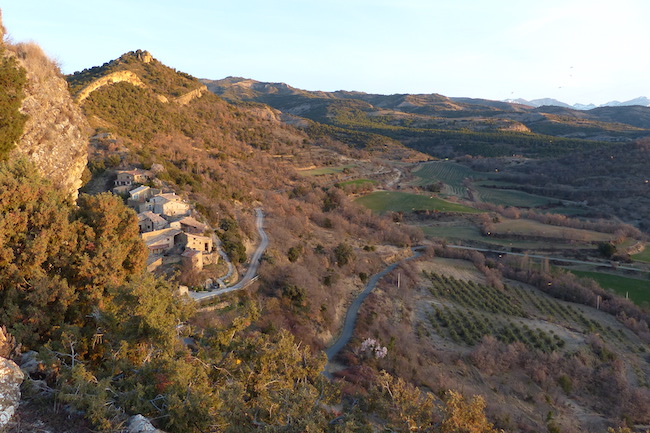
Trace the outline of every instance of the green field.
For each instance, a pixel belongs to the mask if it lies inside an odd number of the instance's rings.
[[[490,177],[491,174],[478,172],[457,163],[446,161],[435,161],[422,164],[412,173],[419,178],[415,185],[425,185],[439,181],[447,185],[444,192],[455,196],[462,197],[466,197],[466,189],[462,184],[465,178],[475,178],[479,177],[483,178]]]
[[[401,192],[381,191],[377,191],[357,199],[356,202],[378,213],[383,213],[391,211],[398,212],[409,212],[417,210],[429,210],[443,212],[451,212],[480,213],[481,211],[470,207],[459,204],[446,201],[436,197]]]
[[[633,260],[641,262],[650,263],[650,246],[646,244],[646,248],[640,253],[630,256]]]
[[[593,212],[588,209],[580,206],[573,206],[559,206],[546,209],[540,212],[547,213],[565,215],[570,217],[577,216],[582,216],[589,215]]]
[[[547,197],[527,193],[522,191],[509,189],[501,189],[482,187],[476,187],[475,189],[479,194],[481,201],[487,202],[498,205],[531,208],[548,205],[549,204],[558,201]]]
[[[515,236],[545,238],[563,239],[567,242],[575,241],[582,242],[602,242],[611,240],[612,235],[589,230],[577,229],[544,224],[536,221],[525,219],[502,219],[502,221],[494,225],[494,233],[502,235],[511,235]]]
[[[348,164],[348,165],[328,167],[324,167],[305,170],[299,170],[299,174],[303,176],[318,176],[332,174],[341,173],[346,169],[350,169],[356,166],[353,164]]]
[[[492,245],[506,249],[515,248],[526,250],[545,250],[574,249],[575,245],[567,243],[562,243],[539,240],[527,240],[508,238],[496,238],[483,236],[479,228],[473,225],[461,225],[457,226],[422,226],[423,233],[428,236],[447,240],[451,243],[458,243],[458,241],[480,242],[481,244]],[[594,245],[593,249],[597,248]]]
[[[625,297],[627,292],[630,299],[637,304],[650,304],[650,281],[596,272],[571,270],[571,272],[580,277],[585,277],[590,278],[598,282],[601,287],[613,291],[621,296]]]
[[[473,182],[474,185],[483,187],[500,188],[514,188],[517,184],[510,182],[492,179],[487,180],[482,180]]]
[[[495,179],[498,175],[494,173],[478,172],[458,163],[447,161],[435,161],[422,164],[412,173],[419,178],[414,184],[421,186],[440,181],[446,185],[442,192],[462,198],[467,196],[466,188],[463,184],[464,180],[469,178],[474,180],[475,189],[482,201],[499,205],[531,208],[535,207],[544,206],[557,201],[548,197],[532,194],[517,190],[506,188],[514,186],[514,184]]]

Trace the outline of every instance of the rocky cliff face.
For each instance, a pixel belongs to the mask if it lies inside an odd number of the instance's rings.
[[[87,162],[88,135],[89,129],[85,118],[78,107],[73,103],[65,80],[57,67],[43,52],[38,45],[32,43],[6,44],[6,55],[15,57],[26,72],[28,82],[24,89],[25,95],[20,111],[28,116],[24,131],[15,148],[10,154],[11,158],[24,156],[31,160],[43,175],[51,180],[54,184],[67,191],[75,198],[82,182],[81,177]],[[5,29],[2,24],[0,12],[0,44],[4,44]]]
[[[22,155],[33,161],[43,175],[76,198],[78,190],[82,185],[81,177],[87,162],[88,126],[85,118],[70,96],[66,82],[56,65],[48,59],[38,46],[30,43],[13,45],[8,47],[26,70],[28,82],[25,89],[26,96],[22,104],[21,111],[28,116],[24,131],[11,155],[13,157]]]
[[[0,431],[4,430],[12,418],[20,402],[20,386],[24,378],[24,375],[18,366],[12,361],[4,358],[0,358]]]

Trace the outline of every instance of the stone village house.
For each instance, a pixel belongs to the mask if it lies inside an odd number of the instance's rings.
[[[128,192],[128,205],[138,211],[138,224],[142,238],[149,251],[149,257],[147,263],[147,270],[153,271],[162,265],[182,262],[193,269],[202,270],[204,265],[218,263],[219,255],[215,248],[212,236],[204,236],[211,231],[209,226],[200,222],[191,216],[191,206],[175,193],[164,193],[159,189],[151,188],[145,185],[133,188],[133,183],[149,180],[143,170],[126,170],[118,172],[118,180],[121,184],[113,189],[124,193]],[[132,185],[124,184],[132,181]]]

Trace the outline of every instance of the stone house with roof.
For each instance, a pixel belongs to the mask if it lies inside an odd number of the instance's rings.
[[[168,228],[164,229],[143,233],[141,235],[144,242],[149,250],[150,254],[163,254],[172,250],[177,243],[177,237],[182,233],[181,230],[172,228]]]
[[[204,235],[210,229],[207,225],[200,222],[194,218],[190,216],[181,219],[172,223],[172,227],[173,226],[182,230],[187,233],[198,235]]]
[[[152,176],[150,172],[145,170],[139,169],[134,169],[130,170],[121,170],[117,171],[117,176],[114,182],[114,186],[126,186],[140,183],[144,183],[150,180]]]
[[[213,249],[213,239],[210,237],[188,233],[182,232],[179,237],[181,245],[184,245],[185,247],[206,253],[211,253]]]
[[[137,208],[139,204],[146,202],[147,200],[156,195],[161,194],[161,189],[151,188],[145,185],[140,186],[135,188],[128,191],[129,195],[128,200],[128,205],[134,208]]]
[[[157,214],[169,217],[184,216],[189,216],[191,211],[189,204],[183,201],[181,197],[173,193],[162,193],[152,197],[149,201],[152,205],[152,211]]]
[[[169,223],[163,218],[161,216],[150,211],[146,211],[138,214],[138,225],[141,233],[142,233],[160,230],[169,227]]]
[[[181,255],[182,259],[182,263],[186,266],[196,270],[201,271],[204,265],[203,260],[203,252],[188,248]]]

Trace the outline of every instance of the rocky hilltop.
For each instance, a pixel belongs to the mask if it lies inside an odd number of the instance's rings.
[[[49,59],[37,45],[30,43],[8,44],[4,45],[5,55],[12,56],[17,60],[19,66],[25,69],[27,81],[24,87],[24,96],[20,111],[28,117],[21,135],[9,157],[24,156],[33,161],[39,171],[56,185],[75,196],[82,183],[81,178],[87,162],[87,148],[88,144],[87,123],[79,108],[75,105],[68,91],[67,84],[56,64]],[[4,40],[4,30],[2,34]]]

